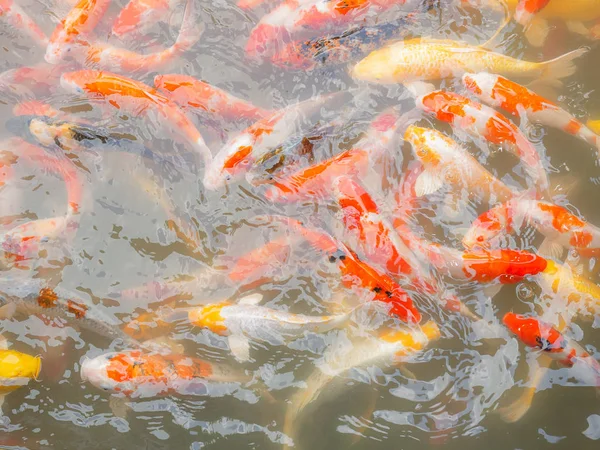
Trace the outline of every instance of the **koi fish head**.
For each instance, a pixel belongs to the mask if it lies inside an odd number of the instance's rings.
[[[548,324],[532,317],[528,317],[512,313],[508,313],[503,317],[503,322],[507,328],[521,340],[527,347],[537,348],[547,352],[555,353],[559,353],[563,351],[566,345],[565,339],[560,332]]]
[[[463,107],[470,102],[470,100],[457,94],[446,91],[438,90],[422,96],[416,99],[416,103],[417,107],[430,114],[434,115],[440,120],[451,123],[456,116],[464,116],[465,113]]]
[[[355,65],[350,72],[351,77],[358,80],[374,82],[386,83],[394,82],[394,78],[390,76],[391,71],[390,66],[389,52],[384,49],[374,51]]]
[[[222,315],[223,309],[231,305],[230,303],[226,302],[212,304],[190,310],[188,314],[189,321],[194,325],[202,328],[206,328],[219,335],[228,335],[228,330],[225,324],[225,317]]]
[[[215,158],[211,165],[207,170],[204,179],[204,184],[207,189],[215,190],[223,187],[228,183],[237,181],[241,178],[248,172],[254,161],[252,153],[256,139],[253,134],[246,132],[237,137],[223,148]]]
[[[492,74],[485,72],[478,73],[467,73],[463,75],[462,82],[466,89],[485,102],[494,106],[499,106],[492,97],[492,93],[498,79],[497,75]]]
[[[92,79],[93,71],[81,70],[83,71],[68,72],[61,75],[60,82],[62,88],[68,92],[74,94],[82,94],[85,92],[84,88]]]
[[[41,358],[35,357],[15,351],[9,350],[0,350],[0,379],[5,379],[10,387],[2,386],[2,382],[0,382],[0,394],[17,388],[22,385],[25,385],[31,379],[37,379],[41,369]]]
[[[465,235],[462,242],[465,248],[471,248],[477,246],[486,247],[503,232],[510,232],[510,227],[511,221],[508,212],[507,204],[501,204],[480,215],[472,224],[470,228]]]
[[[101,355],[91,359],[85,359],[82,364],[80,371],[82,380],[90,383],[94,386],[105,391],[112,392],[128,392],[133,391],[133,385],[131,382],[134,375],[134,368],[141,356],[141,352],[120,353],[110,353]]]

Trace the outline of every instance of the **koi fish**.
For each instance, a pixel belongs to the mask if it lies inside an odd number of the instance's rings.
[[[13,107],[13,114],[16,116],[37,116],[56,117],[61,115],[61,112],[55,109],[50,105],[46,103],[40,101],[34,100],[22,102]],[[8,123],[6,126],[8,127]]]
[[[420,260],[414,255],[412,251],[400,238],[391,224],[383,218],[377,205],[370,195],[360,184],[349,178],[340,177],[333,183],[333,190],[343,213],[343,220],[346,230],[357,234],[361,249],[369,260],[385,268],[392,275],[406,278],[411,286],[417,290],[433,296],[446,309],[457,312],[474,320],[479,319],[455,295],[447,293]]]
[[[493,208],[480,216],[475,220],[463,239],[463,245],[468,248],[478,245],[483,246],[494,240],[502,233],[518,232],[525,223],[530,223],[541,233],[559,247],[551,256],[560,251],[560,247],[573,248],[584,254],[600,250],[600,228],[586,222],[562,206],[543,201],[518,197]]]
[[[487,200],[493,195],[502,200],[511,199],[515,194],[510,188],[496,178],[476,161],[467,151],[454,141],[443,134],[434,129],[422,128],[411,125],[405,133],[405,139],[411,143],[415,155],[425,168],[415,181],[415,191],[417,196],[427,195],[437,191],[446,183],[451,184],[454,188],[466,191],[472,197],[477,189],[481,189]]]
[[[560,85],[560,80],[573,74],[576,70],[574,60],[582,56],[588,50],[584,48],[575,50],[550,61],[539,63],[520,60],[458,41],[418,38],[394,43],[373,52],[354,66],[351,73],[353,77],[360,80],[386,84],[430,81],[462,76],[466,72],[477,72],[485,70],[509,76],[517,76],[540,80],[552,86]]]
[[[82,328],[104,337],[121,340],[123,344],[138,348],[142,345],[120,330],[118,322],[110,316],[81,299],[77,295],[60,288],[49,288],[43,279],[29,279],[2,277],[0,281],[0,294],[6,304],[0,308],[4,317],[11,317],[17,311],[26,315],[42,314],[51,319],[58,318],[68,320]]]
[[[112,394],[121,394],[130,398],[145,398],[163,395],[209,395],[209,382],[233,383],[246,381],[244,377],[237,376],[223,366],[218,366],[199,359],[177,354],[163,354],[134,350],[125,352],[104,354],[91,359],[85,359],[81,365],[81,374],[82,380]]]
[[[157,70],[165,68],[181,55],[192,48],[199,40],[204,30],[204,25],[200,23],[199,16],[194,5],[196,0],[188,0],[179,34],[175,43],[170,47],[156,53],[140,54],[125,48],[115,47],[106,43],[80,41],[78,46],[73,49],[73,58],[85,66],[117,72],[131,73],[132,72]]]
[[[600,160],[600,137],[569,113],[550,101],[542,97],[525,87],[498,75],[483,72],[476,74],[468,73],[463,76],[463,83],[466,88],[484,102],[493,107],[500,108],[515,116],[523,114],[532,122],[559,129],[584,141],[593,146],[598,153],[596,157]]]
[[[523,26],[527,26],[533,20],[533,16],[545,8],[551,0],[519,0],[515,13],[515,20]]]
[[[304,239],[316,250],[326,254],[330,263],[337,265],[342,275],[341,282],[346,288],[355,290],[359,295],[369,291],[370,295],[369,300],[380,302],[389,306],[389,313],[395,315],[401,320],[407,323],[414,324],[420,322],[421,316],[419,311],[414,305],[411,297],[404,289],[389,276],[380,272],[365,262],[359,259],[355,252],[342,243],[337,241],[328,234],[322,231],[305,227],[299,222],[291,218],[280,216],[268,216],[273,220],[277,220],[287,225],[292,230]]]
[[[48,43],[48,39],[45,33],[40,28],[22,8],[12,0],[0,0],[0,18],[5,21],[12,27],[29,38],[41,47],[46,47]]]
[[[212,161],[212,155],[210,150],[206,145],[202,136],[195,126],[176,104],[153,88],[142,83],[126,77],[111,73],[91,70],[83,70],[74,72],[64,73],[61,77],[61,85],[66,90],[76,94],[84,94],[94,99],[104,100],[107,104],[119,110],[127,112],[135,116],[139,116],[153,113],[158,116],[158,122],[169,123],[172,134],[176,136],[182,133],[203,159],[205,167],[209,167]]]
[[[587,366],[593,370],[597,378],[597,383],[600,383],[600,363],[595,359],[581,346],[573,340],[568,338],[563,334],[551,325],[533,317],[528,317],[512,313],[508,313],[504,316],[503,321],[507,328],[520,339],[523,343],[529,347],[542,350],[544,354],[565,365],[571,367],[578,361],[582,362]]]
[[[206,173],[204,180],[205,187],[212,190],[221,188],[228,182],[233,182],[238,180],[248,172],[257,159],[270,149],[280,145],[282,141],[298,130],[304,118],[311,116],[320,110],[327,102],[331,102],[335,94],[313,98],[297,104],[292,105],[257,122],[232,139],[221,148],[215,157],[211,167]]]
[[[20,387],[28,385],[31,380],[38,378],[41,368],[41,358],[35,357],[19,352],[12,350],[8,350],[6,339],[0,336],[0,409],[4,401],[6,395]]]
[[[325,392],[330,389],[331,382],[354,368],[373,366],[379,366],[390,363],[399,358],[403,358],[423,351],[429,343],[440,338],[441,334],[439,327],[431,321],[424,324],[419,331],[402,329],[384,331],[377,337],[356,340],[340,354],[337,346],[324,355],[323,362],[305,382],[306,388],[298,391],[288,402],[284,420],[283,433],[295,442],[297,440],[300,417],[303,412]],[[347,382],[342,385],[347,386]]]
[[[154,79],[154,87],[166,94],[177,104],[183,108],[188,108],[193,111],[206,111],[221,117],[226,120],[233,120],[244,119],[257,121],[263,119],[272,114],[270,111],[257,107],[218,88],[187,75],[169,74],[167,75],[157,75]]]
[[[502,115],[491,108],[478,103],[458,94],[446,91],[435,91],[420,97],[416,101],[417,107],[434,116],[439,120],[451,124],[453,128],[460,129],[477,138],[483,138],[496,145],[506,145],[524,163],[528,173],[538,187],[540,191],[547,192],[549,187],[549,180],[539,155],[532,143],[521,133],[520,129]]]
[[[275,3],[279,0],[240,0],[237,2],[237,6],[243,9],[252,9],[258,7],[259,5],[267,3],[268,4]]]
[[[66,70],[66,66],[62,65],[53,65],[43,62],[34,66],[25,66],[5,71],[0,74],[0,95],[10,97],[18,101],[31,98],[47,96],[53,93],[59,83],[61,74]]]
[[[316,317],[285,312],[258,305],[262,299],[262,295],[251,295],[242,298],[239,302],[235,304],[228,301],[184,310],[190,323],[196,326],[207,329],[219,335],[228,337],[229,346],[234,356],[241,361],[246,361],[250,359],[249,352],[250,345],[249,340],[268,343],[272,345],[282,345],[289,341],[302,337],[306,332],[323,333],[346,325],[351,317],[351,313]],[[171,317],[177,317],[183,312],[177,309]]]
[[[158,22],[164,22],[174,8],[179,2],[176,0],[130,0],[125,7],[121,9],[112,27],[112,33],[122,39],[130,36],[135,37],[146,33],[152,26]]]
[[[94,30],[106,12],[110,4],[110,0],[80,0],[66,16],[57,26],[54,30],[50,38],[49,43],[46,49],[45,58],[46,62],[52,64],[56,64],[65,58],[68,53],[79,40]]]
[[[327,197],[333,182],[336,178],[343,176],[355,176],[359,178],[364,176],[370,165],[374,165],[390,146],[398,128],[398,115],[394,110],[384,112],[374,119],[365,137],[352,148],[321,162],[275,181],[262,195],[268,200],[281,203],[289,203],[309,199]]]

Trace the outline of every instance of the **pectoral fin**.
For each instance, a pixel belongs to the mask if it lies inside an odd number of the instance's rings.
[[[417,178],[415,185],[415,192],[418,197],[431,194],[439,190],[443,185],[444,180],[441,173],[437,171],[424,170]]]
[[[250,360],[249,352],[250,346],[248,339],[243,336],[239,335],[231,335],[228,339],[230,349],[235,358],[241,362],[245,362]]]
[[[434,91],[435,87],[433,84],[421,81],[412,81],[414,82],[404,83],[404,85],[409,92],[416,98],[430,93]]]
[[[544,19],[540,18],[539,16],[535,16],[525,31],[525,36],[530,44],[535,47],[542,47],[546,40],[550,31],[548,22]]]
[[[259,293],[255,293],[253,294],[247,295],[243,297],[238,300],[238,304],[243,305],[258,305],[263,299],[263,295]]]
[[[552,259],[556,261],[562,261],[562,257],[564,252],[564,247],[561,245],[553,241],[548,238],[546,238],[540,246],[538,250],[538,254],[543,257]]]

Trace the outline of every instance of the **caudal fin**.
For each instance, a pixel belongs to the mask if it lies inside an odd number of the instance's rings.
[[[173,47],[174,51],[178,53],[182,53],[192,48],[199,40],[205,29],[204,23],[200,20],[200,16],[197,5],[195,4],[197,0],[188,0],[186,6],[182,23],[178,37]]]
[[[553,87],[558,87],[562,86],[562,82],[560,80],[574,74],[576,70],[575,60],[585,54],[590,49],[586,48],[580,48],[552,60],[540,64],[542,65],[541,81]]]

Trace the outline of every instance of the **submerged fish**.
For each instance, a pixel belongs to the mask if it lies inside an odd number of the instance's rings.
[[[244,297],[236,304],[229,302],[223,302],[185,310],[190,323],[201,328],[206,328],[219,335],[228,337],[230,348],[235,357],[243,362],[249,359],[249,340],[264,342],[274,345],[282,345],[289,341],[302,337],[307,332],[322,333],[345,326],[351,318],[351,312],[345,314],[316,317],[290,313],[258,305],[262,299],[261,295]],[[177,310],[173,314],[178,317],[181,310]]]
[[[8,24],[19,32],[27,36],[42,47],[46,47],[48,43],[48,39],[45,33],[41,29],[21,7],[12,0],[0,0],[0,19],[6,21]]]
[[[496,74],[482,72],[475,74],[468,73],[463,76],[463,83],[467,89],[483,101],[491,106],[500,108],[515,116],[525,115],[532,122],[559,129],[569,134],[579,138],[593,146],[596,152],[596,157],[600,162],[600,137],[569,113],[550,101],[542,97],[525,87]]]
[[[491,108],[449,91],[435,91],[418,98],[415,102],[419,108],[433,115],[439,120],[449,123],[453,128],[465,131],[472,136],[484,139],[494,144],[506,146],[522,161],[526,168],[527,172],[541,192],[547,192],[549,187],[548,176],[536,148],[519,129],[519,128],[502,115]]]
[[[85,359],[81,366],[81,376],[83,381],[87,381],[96,387],[114,394],[120,394],[132,398],[145,398],[163,395],[210,395],[209,382],[216,382],[233,383],[247,381],[245,377],[236,375],[226,368],[212,364],[200,359],[176,354],[167,354],[151,353],[134,350],[125,352],[104,354],[91,359]]]
[[[0,336],[0,409],[4,401],[6,395],[20,387],[25,386],[33,379],[37,379],[41,369],[41,361],[40,357],[35,357],[19,352],[12,350],[8,350],[6,340]]]
[[[550,61],[539,63],[520,60],[458,41],[420,38],[394,43],[373,52],[352,68],[352,76],[361,80],[387,84],[392,83],[409,83],[417,81],[429,81],[462,76],[466,72],[488,71],[509,76],[519,76],[543,81],[550,85],[558,85],[562,79],[575,73],[574,61],[588,51],[584,48],[576,50]]]
[[[550,2],[550,0],[519,0],[515,13],[515,19],[520,25],[526,26],[530,23],[534,15],[538,13],[546,7]]]
[[[130,0],[125,7],[121,9],[112,27],[112,33],[120,38],[137,37],[145,33],[154,25],[159,22],[166,22],[171,12],[180,1],[178,0]]]

